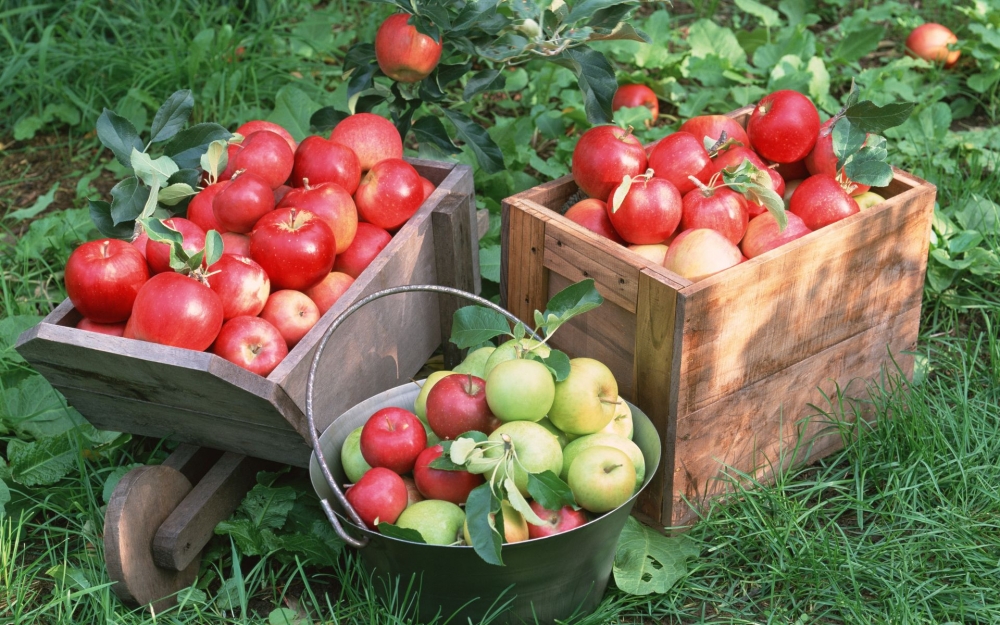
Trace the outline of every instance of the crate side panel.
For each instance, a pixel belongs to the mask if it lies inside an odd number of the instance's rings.
[[[921,304],[934,187],[900,197],[873,214],[856,215],[851,221],[834,224],[790,245],[786,251],[774,250],[765,262],[749,262],[685,289],[684,343],[678,413],[682,417],[751,384],[899,314]]]
[[[838,426],[821,414],[817,407],[831,414],[836,414],[825,396],[837,402],[836,388],[841,389],[848,406],[856,407],[866,418],[871,418],[870,380],[884,381],[884,371],[894,374],[898,367],[907,378],[912,378],[913,356],[905,353],[915,347],[919,330],[920,310],[919,304],[878,325],[736,392],[691,414],[677,416],[672,525],[689,524],[696,516],[685,500],[699,504],[726,491],[727,482],[721,479],[725,465],[767,480],[774,468],[814,460],[840,448],[842,441]]]
[[[502,245],[505,257],[502,261],[502,281],[507,288],[502,288],[502,304],[513,314],[527,323],[533,324],[533,313],[536,309],[543,310],[548,299],[547,273],[544,268],[545,244],[545,224],[542,218],[533,211],[527,210],[517,204],[505,203],[503,207],[504,226],[502,230]]]

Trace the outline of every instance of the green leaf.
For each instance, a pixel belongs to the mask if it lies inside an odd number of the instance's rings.
[[[948,250],[950,254],[955,255],[963,253],[979,245],[984,239],[983,234],[975,230],[965,230],[960,232],[948,241]]]
[[[719,25],[708,19],[699,19],[690,26],[688,38],[692,57],[706,59],[713,56],[727,61],[730,66],[735,68],[745,66],[747,56],[732,30]]]
[[[12,315],[0,320],[0,363],[21,363],[26,362],[14,348],[19,336],[25,331],[34,326],[43,318],[38,315]]]
[[[528,473],[527,490],[532,499],[538,502],[546,509],[555,511],[560,509],[564,506],[577,506],[573,493],[567,484],[551,471],[546,470],[540,473]]]
[[[463,92],[463,97],[465,101],[470,101],[474,96],[484,92],[497,91],[504,88],[506,81],[505,77],[500,69],[484,69],[469,77]]]
[[[35,135],[45,124],[44,120],[40,117],[36,115],[32,115],[21,118],[13,127],[15,141],[20,141],[32,139]]]
[[[132,149],[141,151],[144,147],[133,124],[109,109],[105,109],[98,119],[96,127],[98,138],[104,146],[112,150],[119,162],[126,167],[130,168]]]
[[[482,278],[499,283],[501,270],[501,247],[497,244],[479,248],[479,256],[480,270]]]
[[[413,123],[411,127],[418,142],[421,143],[431,144],[439,148],[444,154],[452,155],[461,153],[461,150],[457,148],[451,140],[443,123],[438,117],[432,116],[424,116]]]
[[[861,150],[864,145],[868,135],[846,118],[842,118],[835,123],[832,133],[832,142],[834,154],[837,158],[837,171],[841,170],[848,159]]]
[[[313,132],[322,133],[331,131],[335,126],[348,117],[351,114],[339,110],[332,106],[328,106],[319,109],[313,113],[309,120],[310,127]]]
[[[267,625],[300,625],[304,622],[295,611],[288,608],[277,608],[268,613],[268,618]]]
[[[200,157],[199,162],[202,170],[208,173],[211,181],[217,181],[220,174],[224,171],[228,161],[228,142],[225,140],[217,140],[210,143],[207,148],[205,153]],[[193,187],[197,185],[189,185]]]
[[[289,486],[277,487],[257,484],[248,493],[241,504],[240,509],[255,526],[260,528],[279,529],[284,525],[288,514],[292,509],[296,496],[294,490]]]
[[[271,114],[267,117],[267,121],[275,123],[286,129],[296,141],[302,141],[310,132],[310,123],[312,115],[321,107],[302,90],[292,85],[285,85],[279,89],[275,96],[275,107]]]
[[[877,48],[885,33],[885,27],[876,25],[850,32],[847,36],[842,37],[833,51],[833,58],[850,63],[857,61]]]
[[[787,225],[787,219],[783,199],[770,188],[770,175],[765,171],[758,168],[747,158],[736,167],[728,167],[723,169],[723,182],[733,190],[744,195],[749,201],[762,205],[775,217],[781,232]]]
[[[451,461],[457,465],[464,465],[472,452],[476,447],[476,441],[471,438],[464,438],[460,437],[454,441],[450,447],[449,454]]]
[[[664,593],[687,573],[686,559],[700,555],[695,542],[685,536],[668,538],[650,528],[644,526],[630,516],[619,538],[614,562],[613,573],[617,587],[624,592],[635,595],[646,595],[654,593]]]
[[[489,484],[485,483],[477,487],[470,492],[466,504],[466,515],[470,537],[474,550],[488,564],[503,566],[501,553],[502,535],[497,529],[495,519],[500,518],[500,500],[496,498]]]
[[[887,155],[886,140],[880,136],[869,136],[866,146],[856,154],[850,157],[844,165],[844,172],[849,179],[860,184],[865,184],[875,187],[886,187],[893,178],[892,168],[886,163]]]
[[[781,22],[780,16],[777,11],[755,0],[736,0],[735,3],[737,7],[743,11],[760,19],[766,28],[771,28],[780,26]]]
[[[102,498],[105,503],[110,502],[114,490],[122,478],[131,470],[145,465],[141,463],[133,463],[117,467],[107,475],[102,491]]]
[[[71,437],[71,432],[67,432],[62,435],[30,442],[26,442],[19,439],[13,439],[8,442],[7,453],[12,479],[25,486],[33,486],[55,484],[77,466],[78,458],[77,449]]]
[[[224,244],[221,234],[215,230],[209,230],[206,234],[206,241],[204,249],[205,259],[205,266],[210,267],[216,263],[223,256]]]
[[[112,207],[110,203],[103,201],[88,200],[90,217],[100,232],[107,237],[122,239],[130,239],[134,232],[134,223],[128,222],[116,223],[112,217],[111,212]]]
[[[963,228],[992,234],[1000,233],[1000,205],[989,198],[973,193],[969,198],[954,215]]]
[[[5,218],[16,220],[25,220],[34,218],[48,208],[55,201],[55,194],[59,188],[60,182],[55,182],[46,193],[38,197],[34,203],[29,207],[13,211],[4,216]]]
[[[579,86],[584,96],[584,106],[588,121],[592,124],[609,123],[613,118],[611,102],[618,87],[615,71],[603,54],[586,46],[582,46],[566,50],[551,61],[571,69],[577,78]]]
[[[181,169],[193,169],[199,167],[201,156],[205,153],[212,142],[218,140],[227,140],[233,135],[227,129],[216,123],[199,123],[178,133],[165,144],[163,148],[164,154],[171,157],[175,164]]]
[[[510,326],[506,317],[498,312],[481,306],[466,306],[455,311],[453,318],[453,326],[450,340],[462,350],[488,341],[496,337],[510,333]]]
[[[587,279],[564,288],[550,299],[544,313],[545,322],[544,327],[546,336],[551,335],[561,324],[578,315],[593,309],[602,304],[604,299],[597,290],[593,279]]]
[[[175,92],[164,102],[155,115],[152,123],[150,143],[156,143],[165,141],[175,136],[187,121],[190,116],[194,106],[194,99],[190,90],[180,90]]]
[[[538,526],[547,524],[531,508],[527,501],[519,491],[512,477],[506,477],[503,481],[503,486],[507,496],[510,505],[522,515],[528,523]]]
[[[169,156],[163,156],[153,159],[147,154],[134,149],[131,156],[131,165],[137,177],[147,185],[151,187],[155,184],[161,187],[166,186],[168,178],[180,169],[177,165]]]
[[[574,5],[564,21],[566,23],[574,23],[578,21],[591,18],[596,13],[618,5],[632,5],[635,3],[630,0],[583,0]]]
[[[68,407],[59,393],[41,375],[32,375],[22,380],[18,385],[4,389],[0,394],[0,421],[11,428],[22,439],[39,439],[56,437],[87,422],[75,409]]]
[[[114,225],[127,224],[139,218],[150,196],[150,190],[139,184],[139,180],[135,177],[124,178],[111,189],[112,200],[110,212]]]
[[[406,541],[417,543],[427,544],[418,530],[410,528],[403,528],[387,522],[379,522],[377,526],[380,533],[384,535]]]
[[[496,173],[504,170],[503,154],[484,129],[467,116],[443,107],[442,111],[455,127],[458,135],[472,151],[481,168],[488,174]]]
[[[460,464],[456,464],[446,455],[447,451],[440,456],[434,459],[428,466],[435,469],[451,471],[465,471],[466,467]]]
[[[3,479],[0,479],[0,521],[6,516],[5,505],[10,502],[11,498],[10,489]]]
[[[881,134],[887,129],[903,124],[909,117],[915,105],[911,102],[893,103],[880,107],[871,102],[866,100],[849,107],[845,113],[847,118],[862,131],[875,134]]]
[[[570,359],[567,354],[559,350],[552,349],[547,357],[540,360],[553,373],[556,382],[564,381],[569,375],[571,371]]]

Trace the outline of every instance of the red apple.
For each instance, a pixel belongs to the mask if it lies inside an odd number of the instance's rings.
[[[290,190],[276,208],[295,208],[311,212],[330,226],[336,242],[336,253],[341,254],[349,247],[354,238],[357,229],[358,215],[354,201],[350,194],[339,185],[332,183],[322,183],[314,186],[310,185]]]
[[[218,297],[209,287],[195,279],[175,272],[165,272],[153,276],[141,288],[136,298],[123,335],[125,337],[203,352],[215,341],[223,323],[223,307]]]
[[[267,184],[272,191],[285,183],[291,175],[294,161],[294,152],[280,135],[269,131],[260,131],[250,134],[241,142],[232,158],[232,164],[234,171],[244,170],[248,173],[254,174]]]
[[[83,316],[96,323],[114,323],[126,320],[130,315],[138,293],[150,276],[146,261],[136,248],[126,242],[115,239],[102,239],[82,244],[70,255],[65,268],[65,282],[69,298],[74,306]]]
[[[288,348],[285,341],[277,329],[265,319],[251,316],[237,316],[224,323],[212,347],[212,352],[229,361],[245,369],[264,377],[270,374],[288,353]]]
[[[662,265],[665,256],[668,249],[668,245],[661,243],[660,244],[628,245],[628,249],[640,256],[647,259],[657,265]]]
[[[351,149],[357,157],[362,171],[368,171],[379,161],[391,158],[402,158],[403,154],[402,139],[397,129],[390,121],[378,115],[370,113],[357,113],[348,117],[336,125],[330,136],[331,141],[344,145]]]
[[[663,138],[650,153],[648,167],[652,169],[655,177],[667,180],[673,184],[682,196],[695,188],[695,184],[688,176],[693,176],[702,183],[707,183],[713,172],[713,163],[701,141],[692,134],[684,132],[677,132]]]
[[[250,237],[244,234],[229,232],[222,234],[223,246],[223,255],[229,255],[240,256],[250,258]]]
[[[280,203],[285,196],[293,187],[283,184],[274,190],[274,195],[276,207],[279,202]]]
[[[702,228],[708,228],[720,232],[735,245],[739,243],[747,229],[749,219],[746,199],[740,194],[726,187],[710,188],[706,187],[702,189],[695,189],[684,195],[680,227],[681,231]]]
[[[652,89],[645,85],[637,84],[621,85],[615,93],[612,100],[612,112],[624,107],[635,107],[644,106],[651,110],[653,122],[658,118],[659,110],[658,99]]]
[[[747,133],[753,149],[764,158],[779,163],[790,163],[803,159],[812,150],[819,132],[820,122],[818,111],[808,97],[792,90],[779,90],[767,95],[756,105],[747,122]]]
[[[383,229],[368,223],[359,223],[354,240],[349,248],[342,254],[337,255],[333,270],[344,273],[356,279],[363,271],[391,241],[392,235]]]
[[[317,187],[323,183],[334,183],[340,186],[349,194],[353,194],[357,188],[361,178],[362,169],[357,156],[348,146],[317,136],[309,136],[304,139],[295,153],[293,169],[291,175],[291,184],[297,188],[309,184]]]
[[[317,305],[302,292],[291,290],[283,290],[271,293],[259,315],[275,327],[284,339],[288,349],[292,349],[308,332],[318,321],[321,315]]]
[[[75,327],[81,330],[88,331],[111,336],[123,336],[126,325],[125,321],[113,323],[96,323],[84,317],[79,321]]]
[[[407,506],[409,506],[420,501],[424,501],[424,498],[417,487],[415,480],[413,478],[403,477],[403,481],[406,486],[408,499],[407,500]]]
[[[423,450],[417,458],[413,470],[414,479],[421,494],[427,499],[437,499],[451,502],[457,505],[466,503],[469,493],[485,481],[484,476],[462,471],[443,470],[429,467],[432,462],[442,455],[443,449],[441,445],[436,445]]]
[[[427,440],[423,425],[416,415],[404,409],[396,407],[388,407],[375,412],[363,426],[360,441],[360,449],[365,460],[371,467],[383,467],[401,475],[412,470],[419,455],[426,448]]]
[[[713,160],[713,174],[721,171],[726,168],[735,168],[742,164],[744,160],[749,159],[753,165],[762,170],[767,169],[767,165],[760,156],[750,149],[745,147],[736,146],[717,155]]]
[[[949,45],[958,43],[958,39],[953,32],[943,25],[932,23],[927,23],[915,28],[908,36],[905,43],[906,53],[933,63],[944,61],[944,68],[952,68],[957,62],[961,53],[959,49],[949,50]]]
[[[439,62],[442,51],[442,43],[418,31],[415,26],[409,24],[410,14],[400,13],[387,17],[377,31],[374,44],[377,63],[383,72],[389,77],[399,82],[411,83],[420,81],[429,76]]]
[[[283,138],[293,152],[297,149],[297,145],[294,139],[286,129],[277,124],[263,120],[252,120],[243,124],[236,129],[235,133],[245,137],[259,131],[267,131],[275,133]]]
[[[407,505],[408,499],[406,486],[402,478],[396,473],[384,468],[375,467],[365,472],[361,479],[346,491],[345,497],[371,531],[377,529],[377,522],[394,523]]]
[[[816,230],[857,213],[861,211],[857,203],[843,188],[834,176],[823,174],[818,174],[805,179],[798,186],[792,195],[787,209],[800,217],[806,226],[812,230]]]
[[[808,173],[800,178],[806,178],[810,174],[826,174],[834,177],[841,181],[845,191],[852,196],[867,192],[871,186],[854,182],[848,178],[841,168],[838,172],[837,165],[837,158],[833,150],[833,139],[832,134],[834,117],[820,126],[819,134],[814,148],[804,160]]]
[[[576,203],[564,214],[566,218],[578,224],[619,244],[625,244],[625,242],[615,230],[608,215],[606,202],[596,198],[587,198]]]
[[[723,115],[704,115],[691,118],[683,123],[678,130],[682,132],[690,133],[703,142],[705,137],[709,137],[713,143],[718,141],[723,131],[725,131],[728,139],[732,139],[749,148],[750,143],[745,130],[740,124],[731,118]]]
[[[743,253],[747,258],[753,258],[812,232],[795,213],[786,212],[787,224],[784,231],[780,231],[777,221],[771,213],[767,212],[756,217],[751,220],[740,246]]]
[[[131,241],[131,245],[137,249],[144,258],[146,257],[146,247],[148,240],[148,235],[143,231],[136,236]]]
[[[321,282],[306,290],[305,293],[317,306],[321,315],[326,313],[339,299],[343,294],[354,282],[354,278],[344,273],[334,271],[327,275]]]
[[[739,263],[742,256],[738,247],[720,233],[710,229],[685,230],[676,237],[670,246],[664,260],[664,267],[694,282],[703,279]]]
[[[250,257],[262,266],[271,280],[273,288],[303,290],[320,282],[333,268],[336,250],[336,243],[333,232],[327,224],[310,212],[293,208],[285,208],[272,211],[258,221],[250,236]]]
[[[563,506],[560,510],[556,511],[546,509],[538,501],[531,501],[529,505],[536,515],[547,523],[540,526],[528,524],[529,539],[542,538],[565,532],[583,525],[589,521],[584,510],[577,510],[570,506]]]
[[[438,381],[429,392],[426,399],[426,419],[429,426],[443,440],[454,439],[466,432],[474,430],[485,433],[490,425],[490,419],[493,415],[486,401],[485,380],[477,376],[459,374],[447,376]]]
[[[213,204],[215,196],[225,187],[225,183],[216,183],[208,186],[203,189],[191,199],[187,211],[187,219],[205,231],[215,230],[221,234],[228,232],[226,228],[219,224],[214,214]]]
[[[625,241],[634,244],[648,244],[661,243],[674,233],[680,221],[682,208],[682,197],[674,185],[665,179],[653,177],[648,179],[643,176],[634,178],[627,194],[619,207],[613,205],[618,186],[612,189],[607,202],[609,218],[614,228]]]
[[[387,230],[393,230],[403,225],[419,208],[423,202],[423,187],[418,173],[410,164],[401,159],[385,159],[374,165],[363,178],[355,194],[355,200],[358,212],[367,222]]]
[[[172,229],[182,233],[182,248],[189,253],[195,252],[204,249],[206,232],[187,219],[176,217],[165,219],[163,223]],[[156,274],[171,271],[170,262],[170,246],[166,243],[149,240],[146,247],[146,257],[151,273]]]
[[[230,231],[238,233],[249,233],[260,218],[274,210],[274,195],[271,187],[263,180],[253,173],[244,173],[229,180],[213,199],[213,210],[217,223]]]
[[[262,267],[251,259],[233,255],[224,255],[209,268],[211,275],[207,278],[209,286],[219,297],[223,305],[224,316],[226,320],[241,316],[249,316],[254,317],[261,313],[270,294],[270,280]]]
[[[431,195],[436,188],[436,186],[429,180],[427,178],[421,177],[421,181],[423,192],[423,196],[424,202]]]
[[[779,174],[784,181],[800,180],[805,178],[810,175],[807,164],[808,156],[805,159],[791,163],[768,163],[768,167]]]
[[[572,159],[572,175],[577,184],[588,196],[603,200],[609,197],[612,190],[620,184],[625,175],[636,176],[645,172],[647,165],[646,154],[640,142],[627,130],[611,125],[593,127],[582,135],[575,146]]]

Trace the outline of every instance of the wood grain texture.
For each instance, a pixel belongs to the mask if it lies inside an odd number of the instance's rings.
[[[558,210],[572,195],[578,191],[578,187],[571,174],[553,180],[529,189],[505,199],[504,202],[516,202],[524,200],[529,200],[541,205]]]
[[[178,471],[168,466],[158,465],[139,467],[128,472],[119,482],[112,494],[105,514],[104,535],[105,560],[110,579],[115,583],[111,588],[122,601],[132,606],[150,605],[157,614],[176,604],[175,593],[191,585],[197,577],[200,559],[194,558],[186,569],[179,571],[157,567],[152,557],[152,540],[158,528],[191,489],[191,483]]]
[[[503,306],[510,312],[527,323],[532,323],[534,309],[543,310],[548,300],[548,276],[544,267],[545,245],[545,223],[537,215],[505,203],[503,209],[502,245],[505,252],[502,256],[502,285],[501,289]]]
[[[473,267],[466,261],[475,253],[478,257],[478,248],[471,248],[469,233],[472,227],[468,205],[474,200],[469,196],[453,194],[440,203],[437,210],[432,214],[432,225],[438,284],[455,288],[472,293],[476,293],[476,277],[478,270],[473,275]],[[440,294],[439,299],[439,318],[445,369],[451,369],[462,361],[464,351],[450,341],[453,316],[458,309],[469,303],[454,296]]]
[[[174,509],[156,531],[152,543],[153,561],[161,568],[179,571],[185,570],[197,557],[213,535],[216,525],[230,516],[256,482],[257,471],[277,468],[276,466],[258,459],[227,451],[219,459]]]
[[[915,347],[918,333],[920,310],[918,305],[835,345],[809,356],[781,371],[727,395],[723,399],[677,418],[672,521],[674,526],[689,524],[696,516],[685,500],[701,505],[709,499],[726,491],[727,483],[720,478],[726,465],[766,481],[775,468],[808,462],[831,452],[841,446],[839,428],[820,413],[817,407],[839,418],[851,418],[850,414],[840,416],[824,397],[824,393],[836,402],[838,387],[844,395],[848,405],[856,404],[864,413],[870,390],[869,381],[881,379],[884,367],[895,373],[897,364],[906,377],[912,377],[913,357],[905,353]]]
[[[184,443],[177,446],[162,464],[177,470],[189,480],[192,484],[196,484],[212,467],[223,455],[223,451]]]

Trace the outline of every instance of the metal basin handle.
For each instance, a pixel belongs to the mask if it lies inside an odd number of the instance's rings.
[[[417,292],[433,292],[456,296],[476,303],[501,313],[514,324],[520,323],[520,319],[487,299],[455,288],[435,285],[407,285],[377,291],[355,303],[336,318],[321,338],[308,373],[306,392],[306,413],[313,450],[324,477],[331,490],[339,503],[353,521],[360,527],[366,527],[357,512],[350,504],[334,479],[322,451],[315,423],[313,404],[315,378],[321,356],[330,337],[353,313],[370,302],[395,294]],[[328,499],[324,498],[319,502],[339,537],[351,546],[360,549],[367,545],[369,539],[363,536],[359,539],[352,536],[343,528]],[[541,340],[539,336],[529,329],[528,333],[537,340]]]

